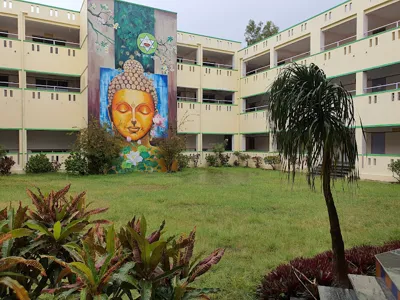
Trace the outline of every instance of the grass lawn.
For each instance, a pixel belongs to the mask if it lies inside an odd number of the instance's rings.
[[[216,299],[252,299],[257,285],[265,273],[278,265],[298,256],[311,256],[330,248],[330,239],[327,213],[320,187],[317,182],[317,191],[313,192],[309,189],[303,176],[298,176],[294,185],[280,172],[241,168],[224,168],[222,169],[192,169],[176,174],[135,174],[112,176],[72,177],[65,174],[35,175],[16,175],[8,177],[0,177],[0,202],[5,207],[10,201],[16,204],[20,200],[27,205],[29,202],[24,189],[36,186],[47,192],[51,189],[60,189],[70,182],[74,193],[85,190],[89,201],[95,201],[95,206],[111,208],[104,216],[114,221],[117,226],[125,223],[135,215],[145,215],[150,227],[154,230],[165,218],[169,235],[188,232],[197,225],[197,235],[196,252],[204,251],[208,254],[218,247],[223,247],[227,249],[225,256],[217,267],[198,281],[205,287],[217,287],[223,289]],[[400,239],[400,185],[371,182],[360,182],[352,187],[337,181],[335,186],[334,196],[339,212],[346,248],[364,243],[381,244],[389,240]]]

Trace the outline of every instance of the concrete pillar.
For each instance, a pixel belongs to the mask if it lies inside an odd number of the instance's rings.
[[[202,66],[203,64],[203,46],[200,44],[198,44],[197,47],[197,65],[198,65]]]
[[[317,28],[311,32],[310,45],[310,49],[311,55],[317,54],[317,53],[321,52],[324,47],[325,43],[325,33],[319,28]]]
[[[246,137],[245,135],[241,135],[241,139],[240,137],[241,140],[240,151],[246,151]]]
[[[365,93],[365,89],[367,88],[368,81],[368,77],[366,72],[358,72],[356,75],[356,93],[357,95],[361,95]]]
[[[365,37],[367,32],[368,32],[368,16],[363,12],[365,11],[362,11],[357,14],[357,39],[361,39]]]
[[[27,162],[27,131],[23,129],[19,130],[19,147],[20,163],[22,168],[25,168],[25,166]]]
[[[242,71],[241,74],[242,77],[245,77],[247,72],[247,66],[246,62],[243,61],[243,59],[241,59],[241,65],[240,63]]]
[[[278,148],[277,150],[277,145],[275,136],[271,131],[269,134],[269,152],[277,152]]]
[[[198,88],[197,91],[197,101],[200,103],[204,102],[203,101],[203,92],[202,88]]]
[[[197,135],[196,138],[196,150],[197,152],[201,152],[202,150],[202,135],[201,133]]]
[[[278,60],[278,56],[277,52],[273,47],[270,51],[270,56],[271,66],[269,67],[273,68],[277,66]]]

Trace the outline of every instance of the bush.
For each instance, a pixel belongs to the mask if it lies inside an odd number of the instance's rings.
[[[38,154],[30,157],[26,165],[26,172],[29,173],[45,173],[52,172],[54,171],[53,166],[49,159],[48,158],[45,154]]]
[[[281,265],[264,277],[261,284],[257,289],[257,293],[258,299],[290,299],[290,297],[297,297],[311,299],[318,298],[318,285],[327,286],[333,286],[334,280],[333,263],[332,265],[333,256],[332,251],[328,251],[311,258],[297,258],[293,260],[288,264]],[[397,241],[388,243],[383,246],[359,246],[345,251],[346,258],[349,263],[349,273],[354,274],[371,276],[375,276],[375,255],[400,248],[400,241]],[[307,289],[313,294],[311,296]]]
[[[261,168],[262,161],[262,157],[256,156],[252,158],[255,163],[256,167],[257,168]]]
[[[190,159],[193,163],[194,168],[197,168],[198,166],[199,160],[201,155],[199,154],[191,154],[190,157]]]
[[[182,154],[179,154],[177,158],[178,167],[178,171],[182,171],[184,169],[189,167],[190,157],[186,155]]]
[[[123,146],[122,142],[123,142],[122,138],[116,134],[114,135],[109,132],[109,128],[106,126],[101,126],[98,120],[92,118],[87,128],[81,129],[78,135],[74,146],[74,150],[83,154],[88,163],[88,174],[106,174],[112,166],[114,159],[118,158],[121,150]]]
[[[88,165],[87,160],[83,154],[79,152],[74,152],[70,154],[70,155],[65,161],[65,168],[67,172],[67,173],[77,175],[84,175],[88,174]]]
[[[393,177],[400,183],[400,160],[395,160],[397,161],[394,161],[388,166],[389,170],[393,173]]]
[[[20,205],[16,211],[10,206],[0,212],[0,222],[2,254],[0,261],[3,271],[0,275],[0,280],[9,283],[9,288],[0,288],[0,299],[16,299],[13,288],[25,299],[37,299],[46,294],[51,294],[54,299],[172,299],[178,300],[203,298],[209,300],[209,294],[216,293],[218,289],[193,287],[193,283],[221,260],[224,254],[224,249],[217,249],[203,260],[193,256],[196,238],[196,229],[186,235],[169,237],[164,229],[165,221],[155,232],[148,232],[146,219],[135,217],[124,226],[123,225],[118,234],[108,220],[91,221],[91,217],[107,210],[103,208],[88,210],[84,192],[72,197],[68,196],[70,185],[60,190],[47,193],[27,191],[35,208],[31,210]]]
[[[267,164],[271,166],[273,170],[275,170],[277,169],[277,165],[281,163],[281,159],[279,155],[275,155],[277,156],[268,156],[264,158],[265,165],[266,164]]]
[[[247,154],[243,154],[241,153],[239,157],[240,161],[243,163],[245,163],[245,167],[249,167],[249,160],[251,157],[251,156]]]
[[[164,158],[166,166],[167,172],[172,172],[174,163],[178,162],[179,157],[186,148],[186,143],[184,137],[181,137],[174,133],[171,133],[167,138],[157,139],[156,144]]]
[[[12,173],[10,172],[13,165],[15,165],[15,162],[12,157],[11,157],[4,156],[0,158],[0,175],[9,175]]]
[[[7,152],[0,144],[0,158],[4,158],[2,157],[6,156]]]
[[[205,158],[207,162],[210,167],[214,167],[218,166],[218,164],[217,157],[215,155],[209,154],[205,156]]]

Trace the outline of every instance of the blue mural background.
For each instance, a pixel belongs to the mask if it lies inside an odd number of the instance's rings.
[[[168,76],[159,74],[151,74],[145,73],[146,77],[152,80],[158,97],[157,109],[158,113],[165,121],[163,126],[154,126],[151,135],[154,138],[160,138],[167,137],[168,133]],[[109,85],[113,78],[119,74],[124,72],[119,70],[108,68],[100,68],[100,120],[101,124],[106,124],[110,128],[112,128],[112,124],[109,116],[108,109],[108,91]]]

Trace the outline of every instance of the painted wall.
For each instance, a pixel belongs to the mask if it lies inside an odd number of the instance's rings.
[[[88,71],[90,75],[88,89],[89,115],[98,118],[102,124],[107,124],[113,133],[122,137],[125,141],[125,145],[122,150],[120,159],[116,162],[112,171],[122,173],[139,170],[144,171],[159,171],[165,169],[165,165],[159,152],[152,141],[156,138],[162,138],[168,135],[169,124],[176,124],[176,100],[177,86],[176,61],[177,57],[176,40],[177,14],[122,1],[106,0],[97,1],[93,0],[88,0],[88,20],[89,62]]]

